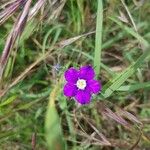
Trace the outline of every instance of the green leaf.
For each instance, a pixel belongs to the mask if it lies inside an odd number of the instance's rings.
[[[121,85],[136,71],[137,71],[137,70],[144,61],[150,54],[150,50],[148,49],[137,59],[138,60],[134,63],[121,73],[113,78],[113,79],[106,84],[103,89],[102,92],[103,97],[106,98],[110,96],[111,96],[111,94],[119,88],[120,88]]]
[[[6,106],[7,105],[11,103],[15,100],[16,100],[17,96],[18,95],[14,95],[10,97],[6,100],[1,103],[0,102],[0,107]]]
[[[65,150],[65,145],[63,137],[63,133],[62,132],[60,119],[55,106],[55,100],[57,97],[59,89],[59,84],[57,84],[52,91],[49,98],[49,104],[48,104],[46,116],[45,121],[45,134],[49,150]]]
[[[126,91],[130,92],[142,89],[146,90],[144,89],[150,89],[150,82],[145,82],[143,83],[139,83],[131,85],[125,85],[120,87],[117,91]]]
[[[98,0],[98,5],[97,14],[96,29],[96,36],[95,45],[94,60],[94,67],[96,67],[95,70],[97,75],[99,75],[100,71],[101,57],[102,41],[102,32],[103,16],[103,4],[102,0]]]

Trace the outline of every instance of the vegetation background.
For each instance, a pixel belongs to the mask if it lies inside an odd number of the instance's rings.
[[[82,150],[86,149],[91,150],[150,150],[150,100],[150,49],[149,45],[150,37],[150,0],[40,0],[0,0],[0,51],[1,55],[0,64],[0,150],[61,150],[65,149],[72,150]],[[93,97],[92,101],[89,105],[79,106],[74,100],[69,100],[63,95],[62,91],[64,83],[63,73],[69,66],[79,67],[86,64],[93,64],[97,74],[97,79],[101,80],[103,87],[101,93]]]

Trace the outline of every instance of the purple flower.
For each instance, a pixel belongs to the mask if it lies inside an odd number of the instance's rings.
[[[82,67],[78,70],[74,69],[73,67],[68,69],[65,73],[64,75],[67,82],[64,87],[63,91],[65,96],[70,97],[75,97],[76,100],[81,104],[86,104],[90,103],[90,101],[92,94],[96,94],[97,93],[101,90],[101,86],[100,82],[94,79],[95,73],[93,68],[89,65],[88,66],[84,66]]]

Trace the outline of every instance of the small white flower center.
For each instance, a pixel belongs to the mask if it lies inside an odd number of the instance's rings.
[[[84,90],[86,86],[86,80],[82,79],[78,79],[77,83],[76,84],[78,88],[79,89]]]

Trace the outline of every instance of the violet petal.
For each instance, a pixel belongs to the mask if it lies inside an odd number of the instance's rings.
[[[90,92],[89,92],[85,90],[78,90],[76,96],[75,97],[77,101],[81,104],[86,104],[90,103],[91,96]]]
[[[80,68],[79,74],[79,78],[84,79],[88,79],[86,80],[90,79],[93,79],[95,75],[94,69],[89,65],[88,66],[84,66]]]
[[[88,85],[92,93],[96,94],[97,93],[101,90],[101,85],[99,81],[95,80],[89,80],[88,83]]]
[[[78,78],[78,71],[76,69],[72,68],[68,69],[65,73],[65,78],[68,82],[75,83],[77,82]]]
[[[75,85],[68,83],[64,86],[64,87],[63,91],[64,95],[68,97],[72,97],[76,95],[77,91],[77,87]]]

